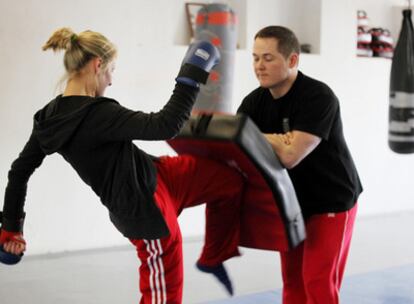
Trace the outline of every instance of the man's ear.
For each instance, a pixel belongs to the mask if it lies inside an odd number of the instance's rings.
[[[294,52],[289,56],[289,68],[293,68],[297,66],[298,66],[299,60],[299,54]]]

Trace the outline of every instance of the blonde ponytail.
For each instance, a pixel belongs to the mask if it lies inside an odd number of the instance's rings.
[[[115,58],[117,51],[115,45],[100,33],[91,31],[85,31],[77,34],[69,28],[64,27],[55,31],[42,48],[44,51],[51,49],[54,51],[65,50],[64,61],[64,65],[66,70],[69,75],[79,72],[90,60],[97,57],[101,58],[104,67],[112,60]]]
[[[62,49],[66,50],[70,48],[72,43],[76,40],[77,35],[69,28],[63,28],[56,30],[42,48],[43,52],[49,49],[53,49],[53,51],[57,51]]]

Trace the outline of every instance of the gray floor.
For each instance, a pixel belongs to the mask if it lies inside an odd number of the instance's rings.
[[[0,304],[18,304],[33,303],[52,304],[98,303],[102,304],[117,303],[137,303],[139,297],[137,289],[138,276],[137,272],[138,262],[132,247],[123,247],[61,254],[38,256],[26,256],[23,262],[13,267],[0,265]],[[414,283],[407,275],[414,266],[414,211],[413,213],[388,215],[384,217],[360,217],[357,221],[346,274],[344,286],[344,303],[396,303],[396,295],[390,294],[392,290],[410,290]],[[193,266],[201,246],[200,240],[192,239],[184,243],[185,273],[184,303],[278,303],[281,285],[278,255],[274,252],[247,249],[243,249],[243,257],[228,262],[227,266],[234,282],[236,295],[232,300],[224,301],[227,297],[223,289],[209,275],[197,272]],[[378,277],[396,282],[396,287],[388,292],[381,287]],[[373,298],[377,294],[385,300],[388,296],[392,301],[382,300],[378,302],[363,301],[364,296]],[[398,303],[414,303],[414,294],[411,300],[406,298]],[[359,287],[352,289],[352,284]],[[398,276],[405,280],[397,280]],[[255,299],[246,301],[250,297]]]

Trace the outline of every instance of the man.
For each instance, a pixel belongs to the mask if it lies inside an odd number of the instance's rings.
[[[270,26],[262,29],[256,34],[253,49],[254,70],[261,86],[245,97],[237,112],[248,114],[264,134],[281,162],[287,169],[294,186],[306,222],[307,238],[300,246],[288,252],[281,252],[281,260],[283,284],[283,304],[339,303],[339,291],[352,235],[353,225],[357,209],[357,200],[362,188],[355,166],[344,138],[338,99],[327,85],[305,75],[298,70],[300,47],[298,40],[292,30],[279,26]]]

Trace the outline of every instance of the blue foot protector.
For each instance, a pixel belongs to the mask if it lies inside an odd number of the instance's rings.
[[[215,278],[219,280],[219,281],[225,288],[227,292],[231,295],[233,295],[233,288],[232,283],[228,275],[227,271],[222,263],[216,266],[206,266],[202,265],[197,262],[196,264],[196,268],[203,272],[213,274]]]
[[[13,254],[5,251],[4,250],[2,245],[0,245],[0,263],[2,263],[8,265],[13,265],[18,263],[21,259],[23,255],[24,254],[18,255]]]

